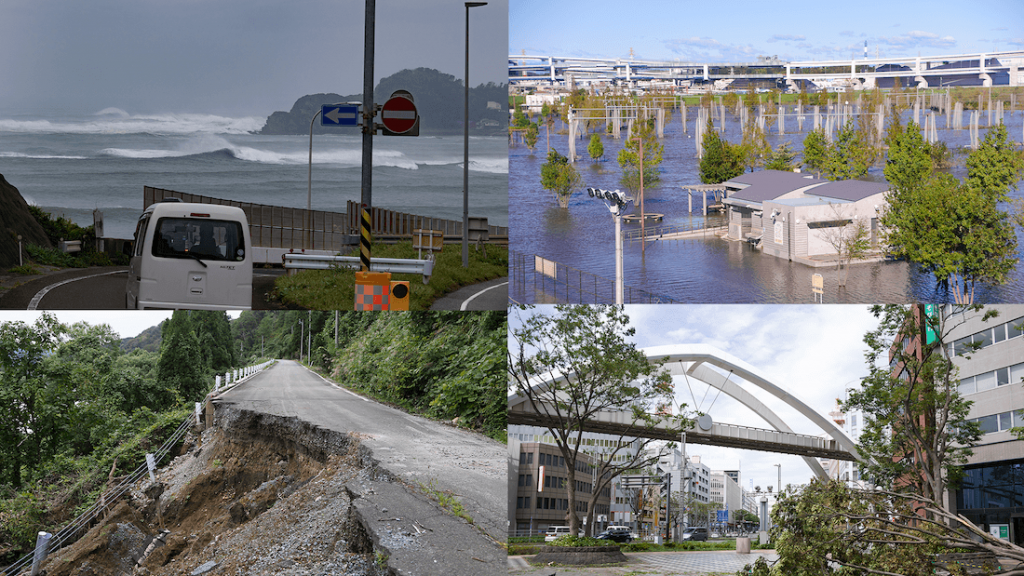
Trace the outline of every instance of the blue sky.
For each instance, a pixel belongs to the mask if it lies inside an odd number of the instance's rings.
[[[527,0],[509,0],[509,54],[543,55],[610,58],[629,58],[631,48],[636,59],[724,62],[752,62],[758,55],[777,56],[784,60],[816,60],[860,58],[867,40],[869,56],[909,56],[1024,49],[1024,3],[1017,0],[979,0],[969,3],[941,0],[931,3],[864,0],[852,5],[819,1],[795,0],[783,3],[763,2],[705,2],[669,0],[640,0],[632,2],[593,1],[585,3]]]

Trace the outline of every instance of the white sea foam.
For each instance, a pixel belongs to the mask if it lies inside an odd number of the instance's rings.
[[[57,155],[35,154],[29,154],[14,152],[0,152],[0,158],[17,158],[40,159],[88,159],[84,156],[70,155]]]
[[[253,117],[234,118],[207,114],[181,114],[129,115],[121,109],[109,108],[89,118],[70,120],[22,120],[0,119],[0,131],[53,134],[57,133],[78,134],[135,134],[140,133],[173,135],[188,134],[246,134],[260,129],[265,121],[263,118]]]
[[[508,158],[496,158],[492,157],[478,158],[473,158],[471,155],[469,170],[474,171],[501,174],[508,174]]]

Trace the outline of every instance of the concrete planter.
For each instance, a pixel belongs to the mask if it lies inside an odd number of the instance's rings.
[[[571,547],[544,546],[539,553],[532,559],[532,563],[541,564],[552,563],[566,565],[591,565],[612,564],[626,562],[627,558],[621,551],[619,546]]]
[[[738,537],[736,540],[736,552],[739,554],[751,554],[751,542],[750,538],[744,537]]]

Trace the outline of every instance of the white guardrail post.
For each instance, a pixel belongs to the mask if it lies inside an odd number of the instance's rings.
[[[34,553],[31,571],[31,576],[37,576],[40,570],[40,566],[47,556],[49,544],[52,534],[47,532],[39,532],[37,536],[37,541]]]
[[[289,269],[332,269],[339,268],[359,270],[361,266],[360,257],[315,255],[316,254],[300,254],[290,253],[284,255],[284,268]],[[370,272],[383,272],[417,274],[422,274],[424,284],[428,283],[434,267],[434,261],[432,257],[427,260],[387,258],[372,258]]]

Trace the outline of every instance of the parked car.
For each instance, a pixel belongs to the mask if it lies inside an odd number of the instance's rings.
[[[681,536],[683,541],[707,541],[708,537],[708,532],[707,528],[699,527],[691,527],[685,529]]]
[[[545,538],[545,542],[550,542],[561,536],[566,535],[570,533],[570,526],[551,526],[546,533]]]
[[[595,537],[596,539],[609,540],[619,543],[628,543],[632,541],[633,537],[628,527],[622,526],[609,526],[606,530],[602,532]]]

